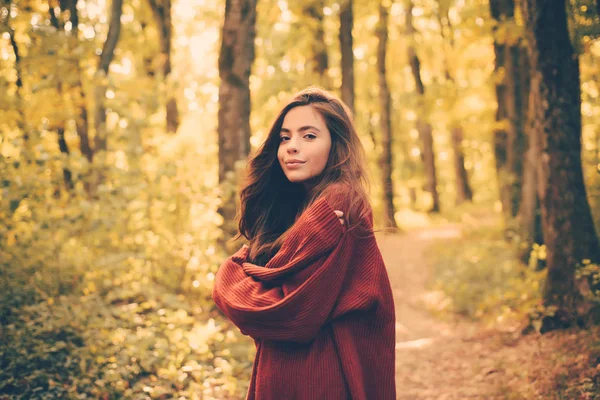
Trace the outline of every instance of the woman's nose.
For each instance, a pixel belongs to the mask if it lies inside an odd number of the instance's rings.
[[[290,154],[294,154],[298,152],[298,146],[295,139],[293,138],[289,140],[287,147],[287,152]]]

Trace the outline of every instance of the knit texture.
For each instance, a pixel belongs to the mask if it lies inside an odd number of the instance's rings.
[[[339,400],[395,400],[395,319],[393,298],[387,272],[374,236],[358,237],[341,224],[333,210],[343,210],[349,200],[343,192],[335,191],[318,200],[303,213],[291,229],[280,250],[264,267],[247,262],[249,249],[245,246],[224,262],[216,275],[213,298],[218,307],[245,334],[254,338],[257,350],[247,400]]]

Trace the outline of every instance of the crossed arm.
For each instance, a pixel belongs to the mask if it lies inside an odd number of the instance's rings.
[[[263,268],[247,262],[247,248],[243,248],[224,262],[218,271],[213,292],[213,298],[218,307],[238,326],[243,333],[258,339],[307,342],[315,338],[322,326],[327,323],[339,297],[352,253],[352,237],[346,234],[346,230],[340,220],[341,215],[324,198],[319,200],[303,214],[289,233],[280,250]],[[286,277],[308,268],[313,271],[305,280],[291,290],[285,285]]]

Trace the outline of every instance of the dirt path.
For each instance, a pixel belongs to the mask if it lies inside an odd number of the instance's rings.
[[[396,378],[398,399],[496,399],[508,398],[502,382],[506,376],[498,379],[499,372],[502,368],[502,360],[493,355],[496,350],[506,347],[507,343],[500,341],[498,335],[484,332],[475,324],[459,321],[444,322],[432,315],[425,305],[434,294],[426,291],[426,285],[431,276],[431,268],[425,264],[427,247],[435,240],[458,237],[461,233],[459,226],[448,225],[444,227],[425,229],[401,235],[382,235],[377,238],[387,265],[395,299],[397,324],[396,365]]]

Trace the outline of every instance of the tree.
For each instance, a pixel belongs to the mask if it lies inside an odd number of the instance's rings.
[[[353,37],[352,33],[353,27],[353,0],[343,0],[340,6],[340,27],[339,36],[341,55],[341,69],[342,73],[341,94],[342,99],[354,114],[354,66],[353,43]]]
[[[60,152],[68,156],[70,153],[69,147],[65,137],[65,130],[66,122],[64,117],[55,123],[58,137],[58,144]],[[49,7],[50,20],[51,24],[59,35],[65,35],[63,29],[64,25],[60,23],[60,22],[56,15],[54,7]],[[73,188],[72,173],[67,167],[63,167],[63,176],[66,186],[69,190]],[[60,76],[57,80],[57,93],[63,102],[65,98],[64,91],[65,93],[65,84]],[[59,4],[58,8],[60,9],[61,5]]]
[[[519,211],[517,216],[520,242],[519,257],[524,263],[528,263],[533,243],[543,244],[540,204],[537,189],[540,180],[538,166],[541,150],[540,144],[539,131],[535,126],[536,122],[535,118],[536,102],[538,102],[537,93],[536,89],[529,92],[528,107],[529,113],[526,126],[527,142],[527,149],[524,155],[522,186]],[[537,75],[531,83],[533,87],[539,87]]]
[[[535,129],[539,142],[540,153],[537,161],[538,175],[538,193],[541,205],[543,234],[547,252],[547,264],[548,274],[544,289],[544,305],[557,307],[555,315],[543,321],[545,330],[567,325],[571,323],[580,296],[575,285],[575,271],[577,264],[586,258],[594,262],[600,260],[600,248],[586,195],[581,162],[581,126],[579,61],[569,37],[565,0],[521,0],[529,48],[532,82],[531,89],[536,97],[534,104]]]
[[[10,11],[11,1],[5,1],[4,0],[0,15],[4,26],[1,26],[8,36],[15,59],[14,67],[16,76],[16,82],[15,80],[16,89],[15,93],[17,110],[19,115],[17,118],[17,127],[23,134],[24,139],[26,146],[28,143],[29,135],[29,131],[27,122],[26,109],[23,99],[24,99],[24,93],[22,66],[22,62],[19,45],[15,38],[15,32],[10,23],[10,19],[11,15]]]
[[[521,198],[521,187],[526,135],[524,129],[527,116],[527,102],[529,86],[528,75],[526,71],[527,56],[521,43],[521,38],[510,33],[515,31],[514,16],[515,7],[514,0],[490,0],[490,7],[491,15],[495,22],[493,30],[494,42],[497,108],[496,113],[496,128],[494,132],[494,150],[501,203],[507,221],[511,219],[517,215]]]
[[[82,83],[83,71],[78,58],[76,64],[76,78],[73,84],[76,93],[74,97],[77,99],[75,106],[78,111],[76,119],[76,127],[80,142],[80,151],[90,163],[93,158],[93,151],[90,145],[89,136],[89,126],[87,105],[86,98],[87,97]],[[74,49],[78,45],[79,25],[79,16],[77,8],[77,0],[69,0],[69,16],[71,24],[72,34],[72,39],[69,48]]]
[[[311,0],[306,2],[303,8],[303,13],[308,19],[309,31],[311,32],[310,36],[312,40],[311,45],[311,58],[310,62],[312,70],[319,79],[319,84],[325,88],[329,88],[330,86],[328,75],[329,61],[325,40],[324,21],[324,0]]]
[[[472,201],[473,194],[465,165],[464,153],[462,144],[464,136],[463,128],[457,118],[451,118],[450,124],[451,140],[453,150],[456,188],[456,204],[460,204],[466,201]],[[448,41],[451,49],[455,48],[453,27],[449,17],[449,5],[438,0],[438,11],[437,16],[443,41]],[[457,91],[455,81],[449,66],[448,56],[444,53],[444,67],[445,77],[452,85],[455,91]],[[456,93],[452,102],[451,113],[454,114],[453,109],[456,105],[455,98],[459,96]]]
[[[385,5],[380,3],[379,8],[379,20],[376,33],[378,38],[377,57],[377,66],[379,85],[380,118],[381,134],[381,149],[380,159],[381,175],[383,187],[384,205],[385,209],[384,216],[384,222],[386,227],[393,228],[397,228],[395,220],[394,193],[394,187],[392,177],[393,166],[391,114],[391,98],[386,75],[386,62],[388,31],[388,11]]]
[[[161,58],[162,79],[166,82],[168,82],[172,69],[171,61],[172,55],[172,39],[173,35],[172,12],[172,0],[148,0],[148,1],[156,22],[159,39]],[[166,126],[167,132],[172,133],[176,132],[180,122],[179,117],[179,113],[176,98],[168,91],[166,106]]]
[[[226,0],[225,15],[222,32],[222,40],[218,64],[220,77],[218,123],[219,161],[219,183],[226,182],[228,175],[235,172],[235,163],[240,160],[245,160],[249,154],[250,146],[250,92],[249,81],[251,70],[255,55],[254,45],[256,13],[256,0]],[[228,206],[233,202],[225,202],[220,211],[225,221],[232,222],[235,218],[235,206]]]
[[[431,124],[425,119],[425,107],[424,102],[425,88],[421,76],[420,61],[416,52],[414,43],[415,29],[413,23],[413,16],[412,14],[413,4],[412,0],[409,0],[406,12],[406,32],[409,37],[408,56],[411,69],[415,82],[416,90],[420,100],[420,109],[418,113],[417,128],[422,144],[422,155],[427,183],[427,191],[429,191],[432,197],[432,205],[430,211],[435,212],[440,211],[439,195],[437,189],[437,177],[435,161],[435,151]]]
[[[123,0],[112,0],[111,13],[108,33],[102,49],[96,74],[97,82],[95,100],[96,104],[95,121],[95,128],[96,132],[95,141],[95,151],[107,151],[107,134],[105,125],[106,119],[106,113],[104,101],[106,90],[106,82],[110,65],[113,59],[115,49],[119,39],[121,28],[121,20]]]

